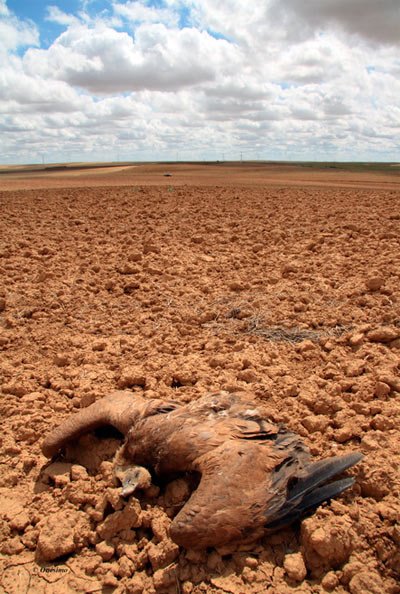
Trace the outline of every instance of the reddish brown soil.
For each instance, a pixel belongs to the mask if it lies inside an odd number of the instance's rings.
[[[378,184],[364,176],[354,188],[330,187],[329,176],[317,182],[327,187],[286,187],[247,180],[238,186],[230,179],[213,186],[208,177],[178,183],[157,173],[151,184],[127,185],[120,170],[120,186],[107,187],[10,190],[0,194],[0,397],[2,418],[0,512],[1,554],[0,591],[8,594],[89,592],[142,593],[309,593],[394,594],[399,592],[400,542],[400,466],[399,443],[400,399],[400,194],[383,180]],[[197,552],[180,550],[168,539],[168,523],[189,491],[185,479],[153,488],[129,503],[121,499],[110,471],[112,456],[121,441],[114,435],[90,435],[68,449],[66,458],[49,466],[39,448],[44,435],[71,413],[121,385],[146,395],[187,401],[212,390],[251,391],[270,408],[272,418],[302,435],[316,457],[361,450],[366,458],[349,472],[357,477],[354,487],[301,523],[243,549]],[[18,182],[35,186],[38,178],[25,179]]]

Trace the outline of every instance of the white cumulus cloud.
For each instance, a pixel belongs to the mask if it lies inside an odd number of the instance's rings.
[[[31,49],[26,52],[24,62],[27,71],[32,74],[37,73],[47,78],[54,78],[96,93],[113,93],[122,91],[147,89],[173,91],[183,87],[197,85],[214,79],[222,72],[231,71],[239,64],[239,55],[235,47],[223,40],[215,39],[207,33],[193,28],[176,29],[168,28],[162,23],[145,24],[138,27],[133,38],[128,34],[101,24],[92,27],[82,24],[70,26],[47,50]]]
[[[260,0],[250,5],[239,0],[166,0],[155,3],[143,0],[109,0],[108,8],[96,13],[96,2],[81,0],[78,12],[66,13],[52,0],[47,11],[46,22],[59,24],[63,29],[46,48],[40,45],[38,24],[15,16],[4,0],[0,0],[0,161],[31,161],[34,155],[45,155],[46,160],[114,159],[118,155],[124,159],[184,159],[239,158],[241,152],[249,158],[398,160],[400,148],[400,80],[399,39],[400,21],[398,0]]]

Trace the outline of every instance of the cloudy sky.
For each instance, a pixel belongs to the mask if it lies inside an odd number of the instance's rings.
[[[242,159],[347,160],[400,161],[400,0],[209,0],[0,0],[0,163],[16,163],[103,160],[173,160]]]

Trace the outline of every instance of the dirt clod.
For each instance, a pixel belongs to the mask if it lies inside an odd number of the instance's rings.
[[[374,276],[367,279],[366,284],[367,289],[371,291],[376,291],[380,290],[383,286],[385,282],[384,278],[380,276]]]
[[[39,522],[39,536],[37,544],[37,550],[38,556],[41,561],[52,561],[58,558],[76,551],[87,543],[89,539],[89,524],[84,513],[71,510],[66,510],[54,513]]]
[[[287,574],[290,579],[295,581],[300,582],[304,580],[307,574],[307,569],[303,557],[301,553],[295,553],[286,555],[284,559],[283,566]]]

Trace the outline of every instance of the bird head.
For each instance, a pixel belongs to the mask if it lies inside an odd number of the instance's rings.
[[[121,495],[124,497],[130,495],[138,489],[144,489],[151,486],[151,475],[147,469],[141,466],[135,465],[122,465],[120,466],[115,466],[115,475],[120,481],[122,485]]]

